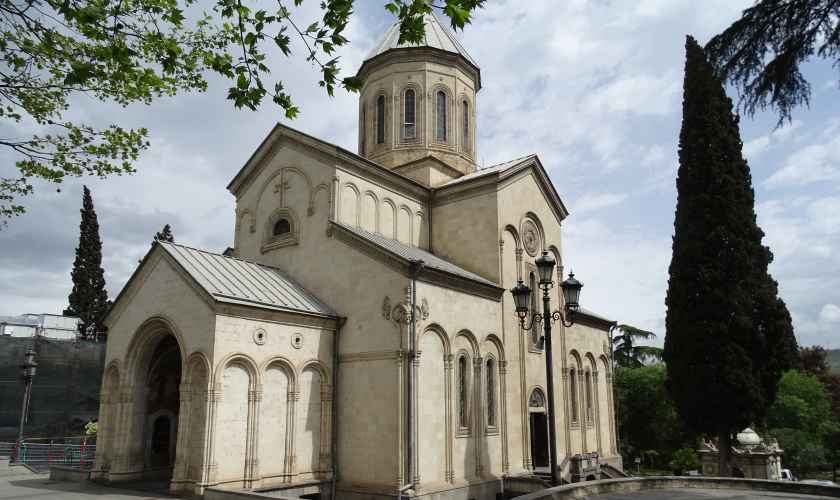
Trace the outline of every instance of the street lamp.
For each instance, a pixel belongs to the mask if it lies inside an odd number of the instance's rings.
[[[543,251],[541,256],[535,260],[539,277],[539,287],[543,292],[543,312],[531,311],[529,325],[524,324],[528,315],[532,290],[520,280],[514,288],[510,290],[514,299],[515,309],[519,319],[521,328],[525,331],[529,331],[538,324],[542,323],[544,328],[544,334],[539,340],[539,348],[545,346],[545,350],[549,421],[549,453],[552,484],[557,485],[557,471],[556,440],[552,344],[551,339],[551,323],[559,320],[566,328],[574,325],[574,315],[579,309],[579,296],[583,284],[574,278],[574,274],[570,273],[568,278],[561,284],[565,305],[564,310],[551,311],[549,291],[554,285],[552,276],[556,261],[547,251]]]
[[[23,363],[20,366],[24,382],[24,392],[18,442],[20,446],[23,442],[24,423],[26,423],[28,410],[31,398],[32,381],[36,373],[38,364],[35,360],[36,352],[31,348],[25,352]]]

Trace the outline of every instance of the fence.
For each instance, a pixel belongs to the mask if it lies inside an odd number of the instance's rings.
[[[54,441],[47,441],[39,442],[26,440],[22,442],[8,443],[0,443],[0,456],[3,451],[11,446],[9,454],[11,464],[26,465],[37,470],[48,470],[51,465],[60,465],[83,469],[91,469],[95,458],[95,444],[88,444],[86,440],[77,440],[67,439],[62,442]]]

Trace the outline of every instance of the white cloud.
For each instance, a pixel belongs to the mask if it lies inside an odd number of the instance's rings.
[[[577,199],[572,206],[572,211],[576,214],[581,214],[621,204],[627,199],[627,193],[587,193]]]
[[[819,318],[821,322],[830,323],[840,323],[840,306],[833,304],[825,304],[820,311]]]
[[[802,186],[819,182],[828,182],[840,180],[840,136],[835,136],[822,143],[813,143],[803,147],[789,155],[782,164],[782,166],[765,181],[765,185],[772,188],[776,188],[796,186]]]

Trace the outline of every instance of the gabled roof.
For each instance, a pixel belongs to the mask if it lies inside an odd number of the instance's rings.
[[[407,245],[396,240],[355,227],[337,222],[330,222],[345,230],[392,255],[408,262],[422,260],[426,267],[461,278],[476,282],[483,285],[498,288],[498,285],[476,274],[466,270],[423,249]]]
[[[428,47],[459,55],[465,58],[469,63],[478,68],[476,61],[470,56],[451,31],[441,23],[434,14],[430,13],[423,16],[424,28],[423,40],[420,44],[399,43],[400,29],[399,21],[392,24],[379,41],[364,59],[366,61],[371,59],[392,49],[418,47]]]
[[[279,310],[287,310],[322,316],[337,317],[332,309],[277,268],[172,243],[158,242],[159,246],[206,292],[215,300],[220,302]]]
[[[335,160],[340,160],[343,165],[356,167],[356,169],[387,183],[399,186],[416,196],[428,196],[428,188],[422,184],[410,178],[388,169],[370,160],[343,148],[278,122],[272,129],[229,183],[227,189],[236,196],[239,190],[254,176],[258,174],[263,161],[267,159],[275,144],[282,139],[290,140],[300,144],[309,146],[329,156]]]
[[[518,166],[522,166],[526,164],[530,161],[536,158],[535,154],[525,156],[505,162],[481,168],[473,172],[447,182],[439,187],[441,188],[450,186],[496,173],[501,173]]]
[[[560,222],[569,215],[569,211],[564,204],[537,155],[533,154],[480,169],[468,174],[450,181],[434,189],[436,196],[446,196],[469,188],[473,185],[493,182],[500,183],[525,170],[532,169],[536,176],[538,184],[544,192],[550,206]]]
[[[604,326],[611,326],[617,323],[613,320],[609,319],[590,310],[582,307],[580,307],[577,314],[587,317],[592,320],[604,324]]]

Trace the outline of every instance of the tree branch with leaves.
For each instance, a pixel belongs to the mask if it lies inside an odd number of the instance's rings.
[[[159,97],[206,90],[208,75],[220,75],[232,81],[226,97],[238,108],[256,110],[266,98],[282,109],[287,118],[294,118],[301,111],[284,87],[282,69],[269,67],[269,55],[274,51],[285,57],[293,57],[292,36],[301,39],[306,59],[320,72],[319,85],[332,97],[337,86],[355,92],[362,83],[352,76],[342,77],[336,49],[349,43],[344,32],[353,14],[354,0],[321,0],[321,19],[303,27],[293,18],[292,8],[300,6],[304,0],[275,0],[271,9],[255,8],[243,0],[216,0],[208,13],[193,0],[0,0],[0,121],[20,136],[0,137],[0,144],[16,156],[17,176],[0,178],[0,222],[25,212],[21,199],[33,192],[36,180],[59,185],[67,177],[122,175],[135,172],[134,163],[151,145],[147,128],[127,129],[116,123],[101,129],[85,123],[75,123],[64,118],[76,96],[81,95],[126,106],[133,103],[151,103]],[[400,20],[400,43],[417,43],[423,39],[423,16],[435,9],[449,18],[454,29],[460,29],[470,22],[471,13],[486,0],[395,0],[384,6]]]

